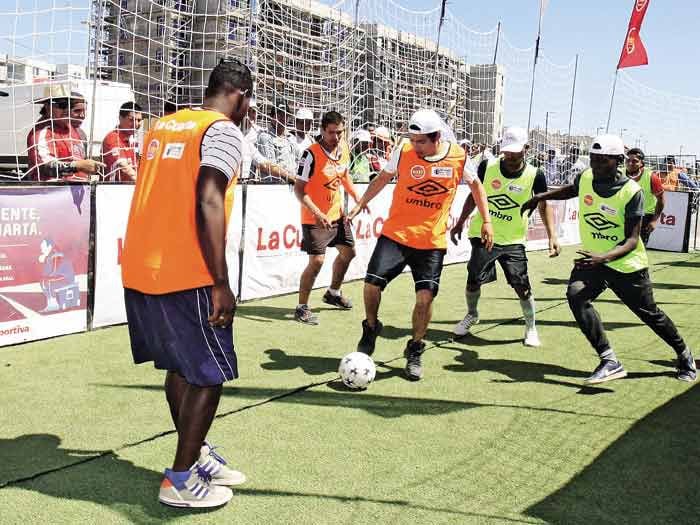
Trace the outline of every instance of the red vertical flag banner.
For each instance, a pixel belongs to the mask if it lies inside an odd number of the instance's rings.
[[[646,50],[641,40],[640,34],[641,28],[650,0],[635,0],[624,44],[621,53],[617,68],[618,70],[623,68],[639,66],[648,64],[648,58]]]

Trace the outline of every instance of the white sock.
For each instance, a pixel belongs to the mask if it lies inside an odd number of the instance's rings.
[[[299,304],[298,303],[297,308],[308,308],[308,304]]]
[[[333,289],[329,287],[327,290],[330,294],[336,297],[338,297],[341,295],[340,290],[341,289]]]
[[[529,299],[520,299],[520,303],[524,316],[527,328],[530,329],[535,329],[535,305],[534,296],[530,295]]]

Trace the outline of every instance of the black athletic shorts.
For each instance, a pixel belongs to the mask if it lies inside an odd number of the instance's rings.
[[[351,224],[341,219],[333,223],[331,229],[325,229],[316,225],[302,224],[302,240],[301,249],[310,255],[321,255],[325,254],[326,248],[338,245],[342,245],[350,247],[354,247],[354,239]]]
[[[530,289],[530,283],[528,275],[527,260],[525,248],[522,244],[506,245],[494,245],[491,251],[487,251],[480,238],[470,238],[472,249],[471,256],[467,266],[468,271],[467,284],[478,285],[486,284],[496,280],[496,270],[495,263],[498,261],[510,286]]]
[[[406,246],[384,236],[380,236],[378,240],[368,265],[365,282],[378,286],[383,290],[389,282],[402,273],[406,266],[410,266],[415,285],[415,290],[431,290],[434,297],[438,294],[440,278],[443,266],[443,260],[447,250],[435,249],[417,249]]]

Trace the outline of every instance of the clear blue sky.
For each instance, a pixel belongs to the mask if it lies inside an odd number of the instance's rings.
[[[700,20],[700,2],[696,0],[651,0],[641,34],[649,55],[649,65],[625,70],[619,83],[611,130],[626,129],[624,139],[631,144],[638,140],[652,152],[679,151],[682,144],[685,152],[700,153],[700,75],[696,66],[700,37],[697,25]],[[550,0],[544,19],[541,44],[542,53],[555,64],[568,64],[580,53],[573,129],[592,133],[606,121],[614,73],[634,0]],[[3,0],[0,4],[0,52],[12,51],[9,43],[14,40],[16,54],[24,54],[37,49],[73,52],[73,62],[83,62],[86,55],[86,27],[78,22],[87,18],[88,0],[34,0],[29,6],[25,0]],[[514,47],[527,48],[534,44],[537,27],[539,0],[448,0],[448,8],[465,26],[478,31],[490,31],[501,20],[506,38]],[[568,106],[571,70],[555,70],[550,78],[545,65],[540,68],[532,127],[542,124],[548,111],[550,129],[566,129],[568,122]],[[506,124],[526,125],[529,85],[525,81],[530,58],[521,52],[517,72],[511,68],[506,74]],[[362,6],[390,5],[391,1],[413,10],[424,11],[439,5],[440,0],[361,0]],[[26,11],[54,6],[71,5],[82,10],[16,18],[13,12],[17,6]],[[388,25],[405,23],[399,10],[384,7]],[[635,83],[660,91],[699,99],[691,100],[647,92]],[[430,17],[411,19],[405,24],[430,22]],[[355,0],[345,0],[344,5],[351,8]],[[67,61],[65,56],[55,56],[55,61]],[[507,62],[509,58],[501,55],[498,62]],[[328,4],[335,4],[338,0],[322,0]],[[508,46],[501,46],[501,53],[507,53]],[[29,34],[44,33],[32,38]],[[456,34],[454,25],[449,31]],[[517,91],[517,102],[512,102]]]

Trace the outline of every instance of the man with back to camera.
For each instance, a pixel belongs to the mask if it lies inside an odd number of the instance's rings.
[[[603,324],[592,303],[606,288],[610,288],[624,304],[672,348],[677,354],[677,379],[684,381],[696,381],[696,366],[692,354],[671,320],[655,303],[648,268],[647,254],[640,235],[644,213],[644,193],[638,184],[619,169],[624,159],[624,146],[621,138],[613,135],[603,135],[595,138],[590,149],[590,168],[577,177],[574,183],[543,194],[536,195],[522,206],[522,213],[534,210],[542,201],[579,198],[579,227],[583,248],[579,253],[581,257],[575,260],[567,291],[567,299],[579,327],[599,356],[600,362],[586,383],[595,384],[625,377],[627,373],[618,359],[606,336]]]
[[[238,377],[232,325],[236,303],[229,281],[225,252],[227,222],[230,216],[232,191],[241,168],[243,136],[238,126],[246,114],[254,85],[250,70],[240,62],[234,60],[220,62],[211,72],[202,107],[182,110],[160,119],[145,138],[146,146],[133,196],[122,257],[122,274],[131,347],[135,364],[154,361],[155,369],[166,370],[165,385],[166,397],[178,436],[173,468],[166,469],[160,488],[159,502],[176,507],[215,507],[227,503],[233,495],[228,486],[243,483],[246,476],[229,468],[206,439],[218,406],[223,383]]]

